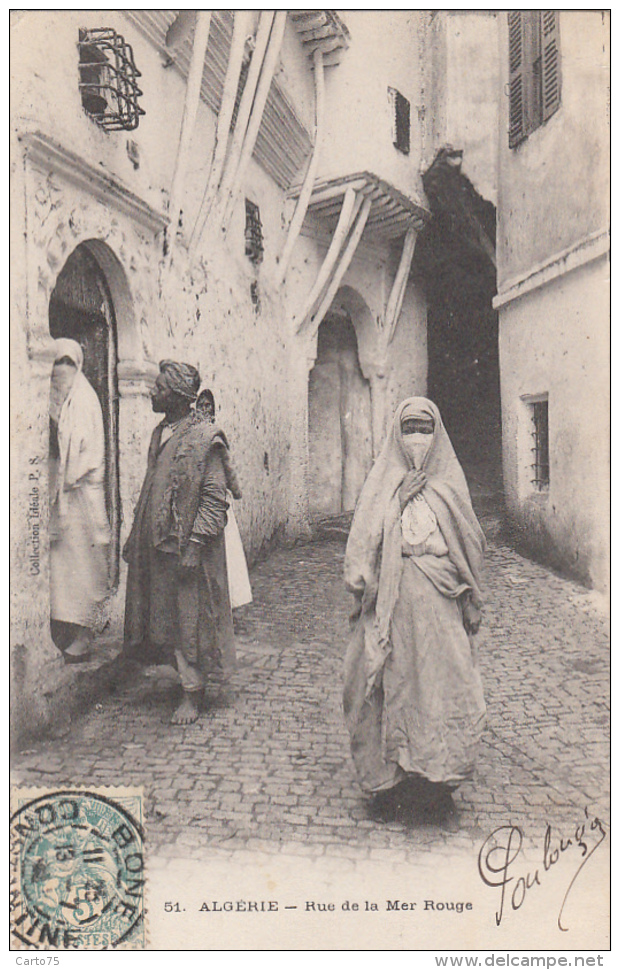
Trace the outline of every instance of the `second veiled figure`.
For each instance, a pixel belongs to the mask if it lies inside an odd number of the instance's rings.
[[[357,604],[352,617],[353,631],[345,662],[344,708],[351,739],[352,755],[362,789],[375,796],[374,803],[382,811],[420,810],[422,816],[448,821],[453,811],[451,792],[473,773],[478,743],[485,723],[485,706],[473,639],[480,625],[482,600],[480,587],[485,541],[471,503],[467,482],[435,404],[422,397],[402,401],[382,450],[365,483],[356,508],[345,556],[345,581]]]

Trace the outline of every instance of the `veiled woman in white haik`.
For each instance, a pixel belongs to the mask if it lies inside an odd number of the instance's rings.
[[[107,594],[107,550],[111,537],[105,502],[105,438],[101,406],[96,393],[83,373],[83,350],[75,340],[59,339],[55,342],[56,353],[51,383],[50,406],[50,483],[51,617],[57,627],[62,624],[65,661],[69,663],[83,662],[89,655],[96,610]]]
[[[473,640],[481,622],[481,580],[485,540],[472,507],[466,480],[435,404],[424,398],[409,398],[398,407],[391,430],[360,495],[350,533],[345,560],[345,582],[356,599],[353,633],[346,658],[344,707],[351,738],[353,760],[363,789],[374,796],[376,807],[390,811],[411,808],[448,821],[453,811],[451,792],[472,775],[485,719],[485,703]]]

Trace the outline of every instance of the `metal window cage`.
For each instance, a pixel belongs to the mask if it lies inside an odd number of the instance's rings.
[[[409,100],[398,90],[390,87],[388,93],[392,108],[392,142],[397,149],[404,154],[409,154],[410,150],[411,133],[410,104]]]
[[[146,113],[137,102],[142,93],[136,81],[142,75],[135,66],[132,47],[113,28],[80,29],[79,33],[79,84],[83,107],[96,123],[106,130],[135,130],[138,126],[140,117]]]
[[[532,484],[540,491],[549,487],[550,477],[549,444],[548,408],[548,400],[532,402],[532,419],[533,425],[532,436],[534,444],[531,450],[534,456],[534,462],[531,466],[534,473]]]
[[[249,257],[252,262],[256,264],[261,262],[263,257],[264,248],[262,226],[259,206],[247,199],[246,200],[245,251],[245,255]]]

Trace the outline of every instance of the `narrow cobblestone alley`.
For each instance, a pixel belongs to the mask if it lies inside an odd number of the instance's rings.
[[[350,602],[341,583],[344,543],[335,539],[279,550],[253,570],[254,603],[237,612],[239,668],[232,696],[219,700],[193,725],[179,729],[167,723],[179,688],[163,667],[155,676],[138,675],[118,688],[58,738],[39,743],[15,755],[12,763],[20,785],[144,785],[149,843],[153,852],[172,858],[180,852],[223,847],[228,852],[258,849],[312,856],[331,854],[352,858],[382,859],[398,848],[400,858],[419,858],[421,852],[451,852],[471,845],[502,823],[519,824],[532,839],[541,839],[548,819],[559,831],[576,823],[586,810],[608,820],[608,643],[605,620],[588,591],[496,543],[490,546],[487,562],[487,600],[484,629],[478,644],[488,707],[488,721],[475,780],[458,791],[459,832],[373,820],[355,781],[341,709],[341,674]]]

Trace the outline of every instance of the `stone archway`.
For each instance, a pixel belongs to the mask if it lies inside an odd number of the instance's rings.
[[[106,506],[111,528],[109,555],[108,583],[111,590],[117,587],[119,575],[120,520],[119,449],[118,343],[115,307],[107,277],[93,251],[92,243],[84,242],[72,251],[59,274],[49,302],[49,327],[52,338],[66,337],[77,341],[82,348],[84,355],[83,373],[96,392],[101,406],[105,433],[105,480]]]

